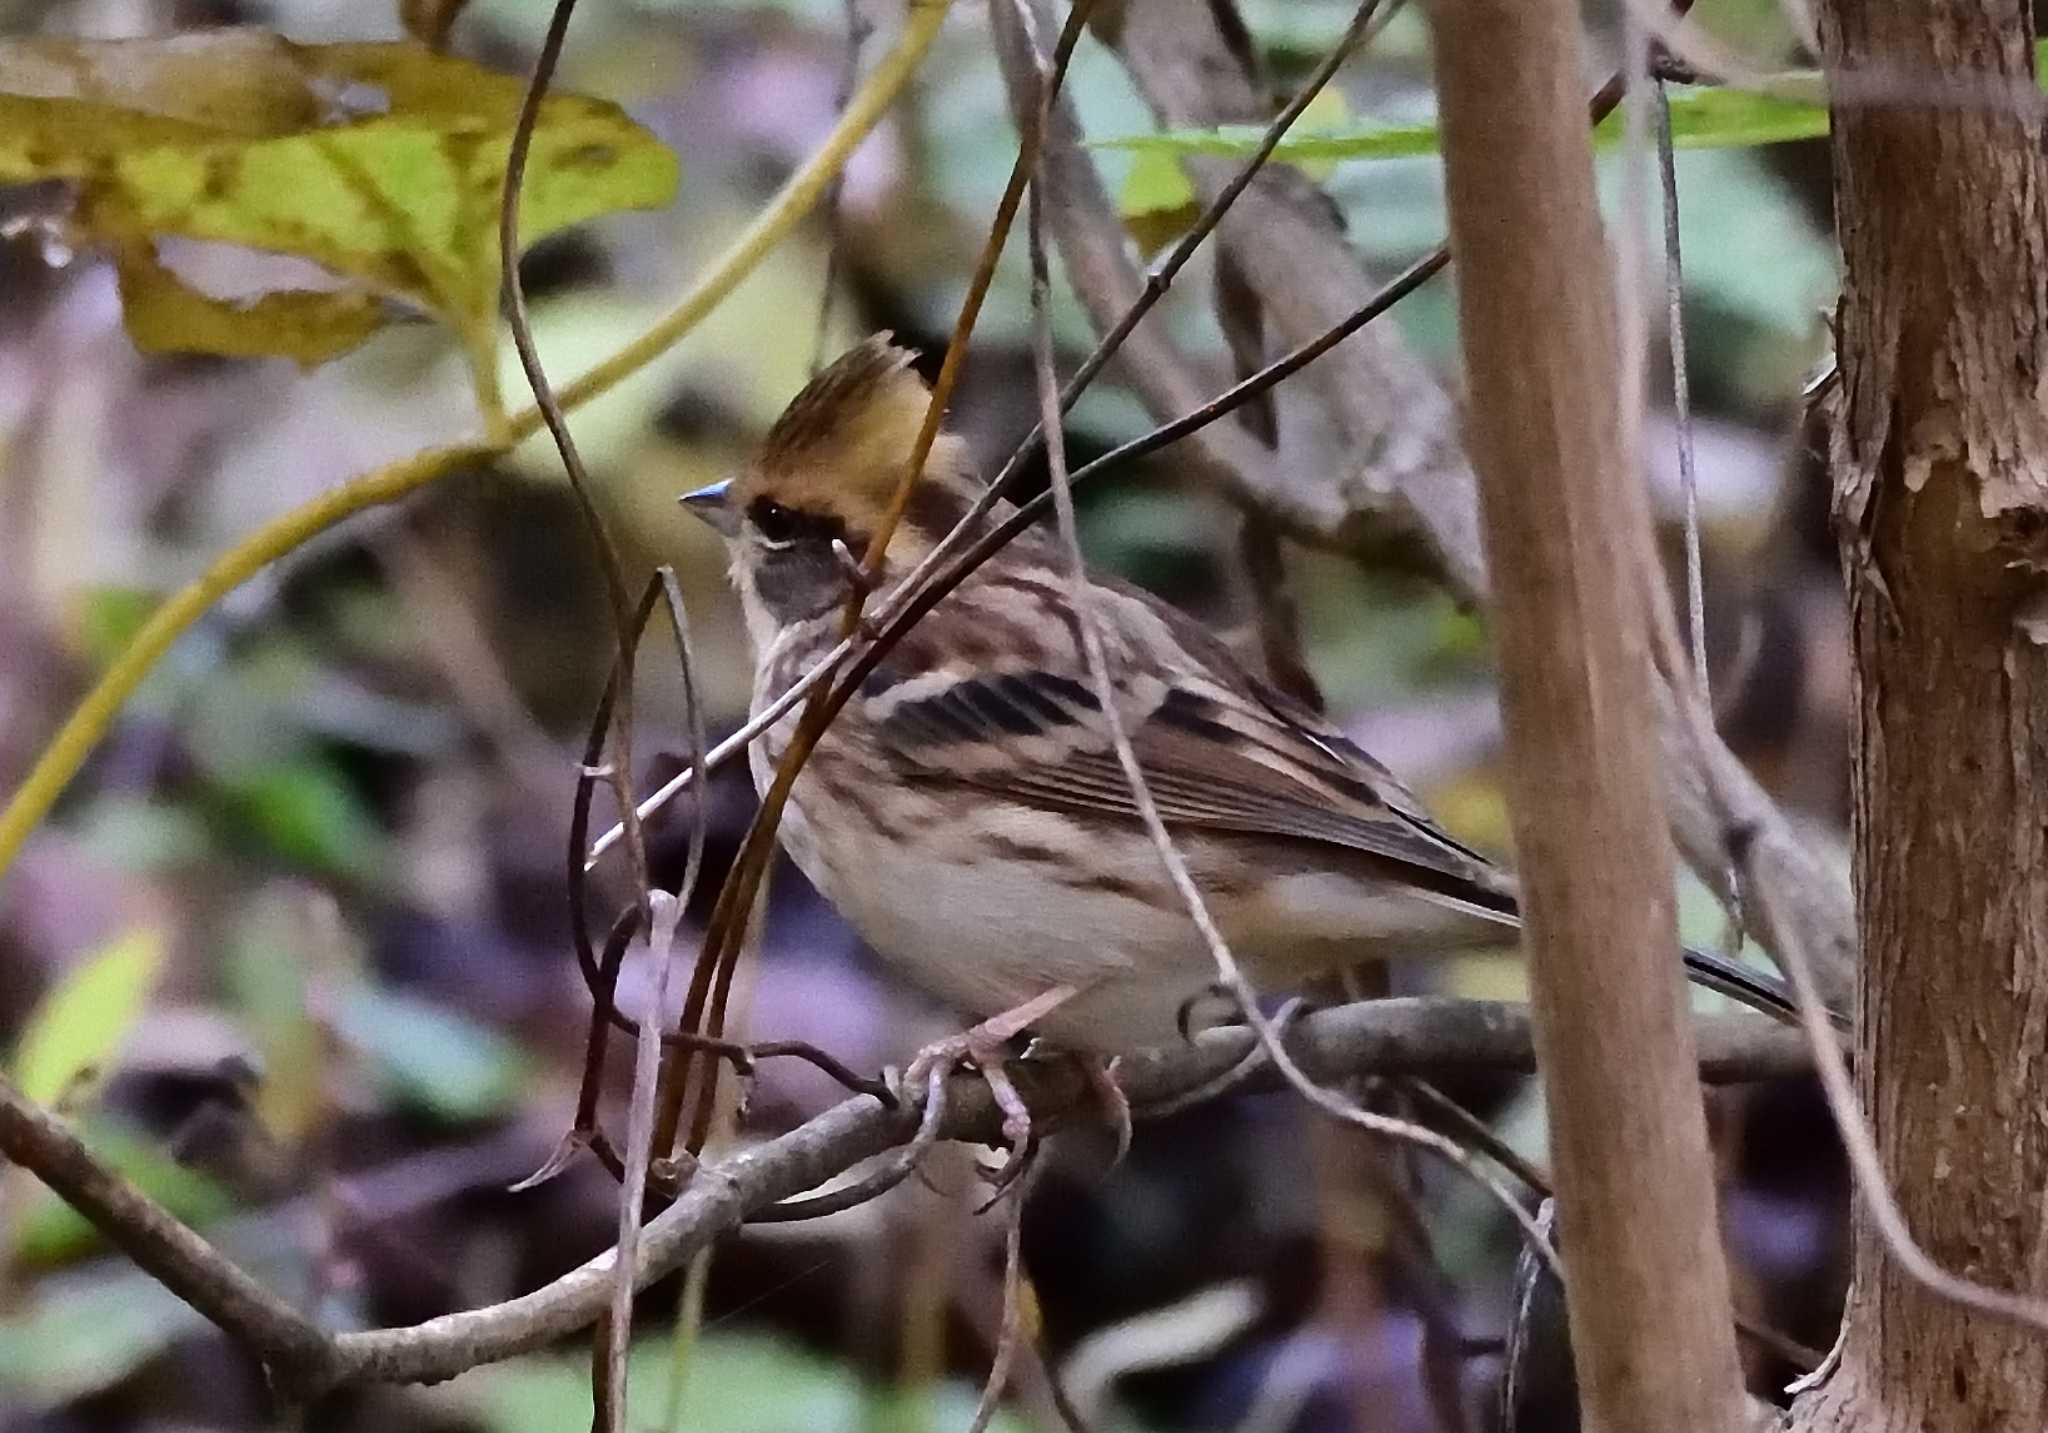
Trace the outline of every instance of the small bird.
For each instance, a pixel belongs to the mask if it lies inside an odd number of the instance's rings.
[[[794,785],[779,833],[786,851],[864,939],[918,987],[980,1018],[1029,1009],[1031,1029],[1067,1051],[1112,1055],[1168,1041],[1217,971],[1140,818],[1086,664],[1068,560],[1051,534],[1032,528],[995,555],[909,631],[835,718]],[[1194,620],[1128,584],[1094,575],[1085,594],[1104,639],[1117,710],[1159,809],[1226,939],[1261,990],[1283,990],[1345,965],[1493,944],[1519,924],[1512,880],[1446,833],[1393,774],[1321,717],[1262,681]],[[788,406],[738,475],[681,499],[725,537],[757,664],[753,709],[761,711],[837,643],[853,567],[888,510],[930,399],[907,354],[878,336],[825,368]],[[892,588],[966,515],[981,491],[962,440],[941,434],[889,544],[876,586]],[[1790,1003],[1769,978],[1716,956],[1686,952],[1694,978],[1782,1016]],[[751,748],[756,788],[770,783],[798,719],[792,712]]]

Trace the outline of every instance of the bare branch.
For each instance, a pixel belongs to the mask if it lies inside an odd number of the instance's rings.
[[[613,1257],[608,1253],[521,1298],[404,1328],[327,1336],[240,1271],[219,1250],[97,1160],[70,1129],[0,1080],[0,1152],[39,1177],[138,1263],[269,1365],[281,1392],[304,1398],[362,1380],[428,1382],[539,1348],[590,1326],[610,1300]],[[680,1199],[643,1229],[639,1289],[666,1275],[744,1220],[915,1138],[924,1112],[913,1105],[893,1110],[865,1097],[847,1100],[797,1129],[701,1169]],[[1305,1016],[1286,1032],[1286,1053],[1310,1079],[1329,1082],[1356,1075],[1485,1070],[1528,1073],[1535,1069],[1527,1008],[1515,1003],[1395,998],[1340,1007]],[[1714,1082],[1772,1079],[1811,1068],[1800,1033],[1748,1016],[1713,1016],[1693,1022],[1703,1079]],[[1119,1078],[1140,1113],[1207,1082],[1246,1059],[1257,1042],[1251,1031],[1235,1027],[1205,1031],[1185,1044],[1126,1057]],[[1043,1124],[1095,1108],[1095,1095],[1068,1060],[1014,1065],[1013,1078]],[[982,1080],[963,1076],[947,1085],[939,1137],[984,1141],[996,1138],[1002,1122]],[[1269,1068],[1246,1082],[1249,1089],[1277,1089],[1281,1078]]]
[[[323,1382],[332,1376],[332,1349],[324,1332],[222,1255],[219,1250],[116,1172],[94,1157],[64,1122],[26,1098],[6,1079],[0,1076],[0,1153],[31,1173],[92,1222],[111,1241],[143,1269],[239,1341],[287,1381]]]
[[[505,309],[518,356],[538,411],[554,441],[573,496],[596,553],[614,629],[618,673],[612,694],[612,759],[607,768],[621,809],[643,927],[650,923],[646,854],[633,801],[631,766],[635,649],[639,629],[619,556],[591,494],[591,486],[560,403],[546,375],[532,335],[519,267],[519,227],[523,182],[539,110],[562,50],[576,0],[557,0],[522,101],[508,152],[499,217],[499,249]]]

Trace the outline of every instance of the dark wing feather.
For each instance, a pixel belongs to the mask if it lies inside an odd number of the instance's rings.
[[[1300,839],[1367,854],[1406,867],[1421,886],[1496,910],[1512,911],[1512,900],[1486,860],[1437,829],[1415,799],[1386,770],[1320,719],[1264,689],[1203,633],[1205,647],[1171,684],[1123,693],[1126,730],[1164,820],[1176,827]],[[904,700],[888,702],[892,674],[879,670],[865,688],[883,712],[873,728],[884,750],[901,769],[935,774],[1032,806],[1136,821],[1138,811],[1091,686],[1076,674],[1040,669],[979,672]]]
[[[1212,695],[1177,687],[1128,735],[1162,817],[1173,826],[1298,839],[1356,851],[1400,864],[1426,884],[1472,899],[1496,890],[1485,861],[1401,806],[1413,803],[1404,789],[1344,762],[1300,730],[1272,722],[1250,735],[1243,708],[1219,705]],[[1123,768],[1106,734],[1100,744],[1069,751],[1057,767],[1013,768],[973,780],[1008,795],[1056,808],[1090,811],[1135,820],[1138,815]]]

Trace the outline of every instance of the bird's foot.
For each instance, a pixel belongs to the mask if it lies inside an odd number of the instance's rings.
[[[1091,1055],[1074,1054],[1073,1058],[1100,1104],[1116,1138],[1115,1150],[1110,1167],[1113,1171],[1129,1153],[1133,1138],[1132,1104],[1118,1079],[1119,1056],[1104,1060]]]
[[[1115,1169],[1129,1152],[1133,1135],[1132,1105],[1118,1080],[1117,1071],[1121,1057],[1109,1057],[1066,1049],[1042,1040],[1034,1040],[1025,1052],[1023,1059],[1057,1058],[1069,1062],[1084,1080],[1116,1138],[1115,1152],[1110,1167]]]
[[[1237,1089],[1268,1064],[1271,1057],[1263,1041],[1256,1037],[1243,1055],[1213,1078],[1143,1106],[1148,1118],[1159,1118],[1216,1099]],[[1289,998],[1268,1020],[1268,1027],[1276,1041],[1283,1041],[1297,1019],[1319,1007],[1304,997]],[[1219,985],[1202,995],[1228,998],[1242,1016],[1242,1008],[1226,988]]]
[[[1221,1026],[1251,1023],[1238,992],[1226,981],[1216,980],[1184,999],[1177,1008],[1176,1023],[1183,1040],[1191,1042],[1204,1030]],[[1289,998],[1268,1020],[1276,1025],[1287,1023],[1325,1007],[1325,1002],[1306,995],[1297,995]],[[1204,1019],[1205,1006],[1217,1011],[1218,1019]]]
[[[913,1058],[903,1077],[904,1088],[913,1092],[924,1088],[936,1068],[949,1071],[970,1063],[980,1075],[1003,1117],[1002,1134],[1011,1154],[999,1172],[998,1185],[1006,1185],[1020,1167],[1034,1142],[1032,1115],[1004,1067],[1010,1041],[1075,996],[1078,987],[1063,984],[961,1032],[927,1045]]]

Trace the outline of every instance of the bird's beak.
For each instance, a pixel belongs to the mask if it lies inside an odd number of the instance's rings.
[[[739,517],[730,504],[731,479],[725,479],[680,496],[678,501],[698,517],[727,538],[737,537],[739,528]]]

